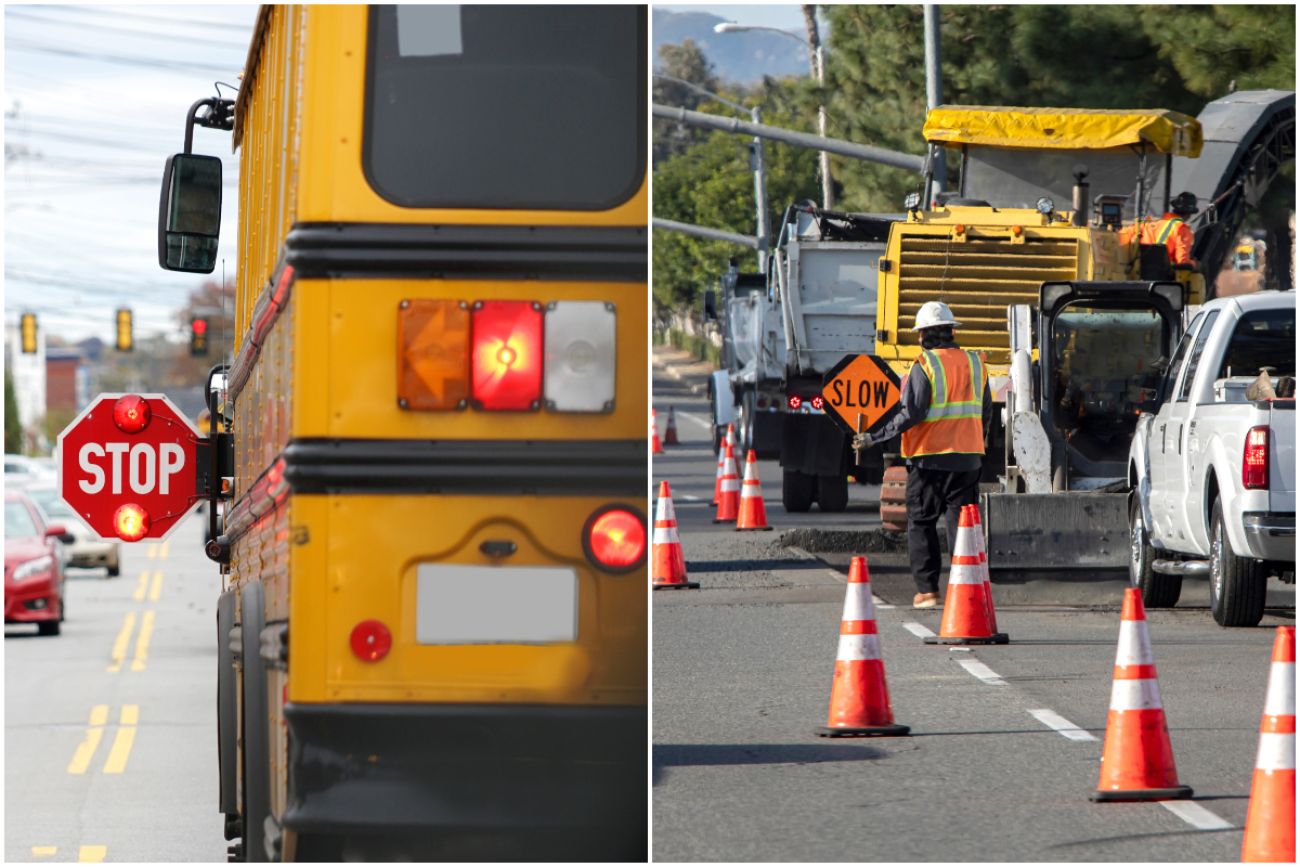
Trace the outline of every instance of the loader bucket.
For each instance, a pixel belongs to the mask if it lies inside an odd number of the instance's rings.
[[[988,493],[982,495],[990,580],[994,583],[1020,583],[1032,579],[1049,577],[1068,581],[1117,579],[1116,570],[1127,570],[1130,553],[1128,529],[1128,493],[1057,492],[1046,494],[1022,494]]]

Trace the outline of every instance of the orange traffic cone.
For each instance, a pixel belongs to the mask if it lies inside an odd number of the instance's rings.
[[[738,518],[740,485],[732,444],[725,447],[725,461],[718,496],[718,507],[714,523],[733,522]]]
[[[1192,789],[1178,782],[1172,748],[1161,701],[1140,592],[1136,587],[1125,590],[1110,706],[1098,788],[1089,796],[1092,801],[1166,800],[1191,798]]]
[[[962,510],[969,510],[974,531],[973,535],[980,562],[986,605],[989,617],[989,626],[994,635],[1006,638],[1006,634],[998,632],[995,607],[994,603],[987,555],[984,543],[984,536],[979,508],[977,504],[964,505]]]
[[[1242,856],[1243,862],[1271,862],[1296,863],[1295,829],[1296,785],[1295,626],[1277,627],[1252,787],[1246,820]]]
[[[687,572],[672,501],[669,484],[663,480],[659,490],[653,538],[652,587],[656,589],[667,589],[698,588],[700,584],[687,581]]]
[[[739,506],[739,512],[736,530],[770,530],[774,529],[768,525],[758,472],[755,452],[751,449],[747,454],[745,474],[741,487]]]
[[[964,508],[959,515],[958,531],[951,556],[948,585],[940,631],[937,636],[926,636],[923,641],[929,644],[1004,644],[1009,641],[1005,634],[995,633],[990,624],[985,596],[984,578],[979,567],[980,563],[971,512]]]
[[[821,737],[878,736],[898,736],[910,734],[910,727],[894,724],[874,614],[870,581],[865,558],[858,556],[852,558],[842,618],[827,725],[814,730]]]
[[[678,435],[676,425],[674,409],[670,404],[667,424],[663,441],[663,445],[675,445],[679,444]]]
[[[721,481],[725,465],[725,454],[728,443],[734,447],[734,429],[732,424],[729,424],[726,432],[721,441],[719,446],[717,470],[715,478],[715,485],[712,505],[716,506],[719,502],[721,489]]]
[[[650,423],[650,432],[652,448],[652,454],[662,454],[664,450],[658,433],[656,413],[652,407]]]

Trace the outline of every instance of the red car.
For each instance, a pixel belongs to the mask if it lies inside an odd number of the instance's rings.
[[[5,623],[35,623],[41,635],[58,635],[64,618],[64,577],[62,553],[58,546],[59,542],[70,543],[72,538],[61,524],[47,524],[42,513],[26,495],[18,491],[5,493],[4,534],[5,564]]]

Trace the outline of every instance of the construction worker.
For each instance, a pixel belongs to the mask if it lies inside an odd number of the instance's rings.
[[[922,352],[909,373],[901,398],[901,411],[875,434],[860,433],[854,437],[854,448],[864,448],[902,434],[901,453],[908,464],[907,497],[909,558],[917,592],[913,601],[913,608],[931,608],[937,605],[941,559],[937,527],[938,518],[945,513],[950,552],[955,541],[960,506],[977,503],[986,436],[993,409],[986,369],[977,353],[957,347],[953,328],[960,325],[945,302],[929,301],[917,313],[913,330],[919,333]]]
[[[1196,196],[1190,192],[1182,192],[1170,202],[1170,209],[1159,221],[1142,219],[1138,224],[1124,227],[1120,233],[1120,243],[1126,245],[1131,244],[1136,229],[1138,243],[1145,245],[1165,244],[1171,265],[1198,268],[1198,263],[1191,256],[1194,239],[1193,232],[1185,221],[1198,211]]]

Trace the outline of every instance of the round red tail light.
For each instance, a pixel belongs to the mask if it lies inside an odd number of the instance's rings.
[[[113,518],[113,526],[119,537],[123,540],[129,542],[139,541],[147,535],[150,525],[149,513],[139,505],[132,503],[128,503],[119,507],[115,512]]]
[[[124,432],[130,434],[139,433],[148,425],[151,418],[151,410],[148,402],[140,396],[132,394],[123,396],[115,402],[113,410],[113,420],[117,427]]]
[[[802,405],[802,398],[798,395],[790,395],[788,399],[788,405],[790,409],[799,409]]]
[[[816,395],[811,400],[811,406],[815,409],[820,410],[824,408],[825,401],[821,395]]]
[[[583,535],[584,548],[590,560],[604,570],[618,573],[632,571],[644,562],[647,538],[645,522],[640,513],[630,507],[620,506],[608,506],[598,511],[588,519]]]
[[[365,662],[377,662],[387,655],[392,645],[392,636],[390,630],[382,622],[375,620],[365,620],[356,625],[350,634],[350,645],[355,656]]]

